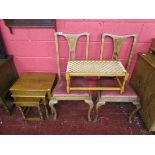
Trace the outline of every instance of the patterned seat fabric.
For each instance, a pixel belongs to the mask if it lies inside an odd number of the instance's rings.
[[[58,82],[56,86],[53,91],[53,97],[60,96],[90,96],[89,91],[81,91],[83,90],[72,91],[69,93],[67,93],[66,88],[66,80],[64,76],[62,76]],[[75,78],[72,78],[71,83],[72,86],[76,87],[80,87],[86,85],[87,81],[86,79],[77,77],[73,77]]]
[[[124,76],[126,72],[125,68],[124,67],[121,63],[120,61],[80,61],[82,60],[78,61],[77,60],[75,61],[69,61],[66,72],[68,72],[72,74],[72,72],[75,73],[96,73],[106,76],[116,76],[116,75],[120,76]]]

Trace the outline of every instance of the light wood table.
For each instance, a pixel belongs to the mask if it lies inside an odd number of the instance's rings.
[[[67,86],[67,90],[68,94],[71,90],[119,90],[121,94],[122,92],[123,94],[124,90],[125,83],[128,77],[128,74],[126,70],[120,61],[81,61],[83,60],[79,61],[75,60],[77,61],[68,61],[68,63],[66,73]],[[89,76],[104,77],[115,77],[118,83],[118,87],[80,87],[74,87],[70,86],[70,81],[72,76],[80,76],[85,77]],[[122,78],[122,80],[119,79]]]
[[[40,73],[36,72],[38,73],[23,73],[19,78],[13,85],[10,89],[10,90],[15,101],[15,104],[19,107],[23,105],[24,106],[32,106],[38,102],[39,100],[37,99],[42,99],[45,108],[47,119],[49,115],[47,105],[47,99],[50,97],[51,89],[54,83],[55,78],[55,74],[49,73]],[[24,115],[23,118],[25,119]],[[21,109],[20,110],[22,113]],[[42,115],[41,118],[42,120]],[[22,114],[23,116],[23,113]]]

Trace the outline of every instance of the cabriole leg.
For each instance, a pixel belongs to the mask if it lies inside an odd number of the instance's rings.
[[[55,99],[51,98],[49,102],[49,105],[51,109],[51,113],[53,114],[53,119],[56,120],[57,118],[57,112],[54,106],[54,105],[58,103],[59,102]]]
[[[133,102],[133,103],[136,107],[131,113],[129,117],[129,123],[132,123],[133,118],[135,114],[135,113],[139,111],[141,107],[141,104],[138,102]]]
[[[52,111],[54,121],[55,120],[57,119],[57,112],[54,106],[54,104],[50,106]]]
[[[91,121],[91,112],[93,108],[94,105],[92,99],[87,99],[86,101],[85,99],[85,104],[86,102],[89,106],[88,113],[87,115],[88,121]]]
[[[96,116],[94,120],[94,122],[96,122],[98,118],[99,114],[99,109],[103,104],[104,106],[106,102],[104,101],[99,101],[96,105]]]

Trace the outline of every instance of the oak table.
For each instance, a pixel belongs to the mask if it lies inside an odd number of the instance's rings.
[[[128,73],[120,61],[112,61],[114,60],[108,61],[85,61],[81,60],[79,61],[75,60],[77,61],[68,61],[67,69],[66,71],[67,89],[67,93],[68,93],[72,90],[119,90],[121,94],[122,93],[124,92],[124,88],[126,81],[128,77]],[[89,76],[104,77],[115,77],[117,81],[118,85],[117,87],[104,87],[100,86],[96,87],[74,87],[70,86],[71,77],[73,77],[74,76],[81,76],[85,77]],[[121,78],[122,80],[119,79]]]
[[[36,105],[38,108],[40,114],[40,118],[43,119],[40,109],[41,108],[37,105],[42,98],[44,106],[45,107],[46,117],[48,118],[49,115],[48,110],[47,103],[47,99],[50,97],[51,89],[54,83],[55,78],[55,74],[51,73],[41,73],[35,72],[37,73],[23,73],[19,78],[13,85],[10,89],[10,90],[17,106],[22,114],[24,120],[26,118],[21,108],[23,104],[24,107],[28,106],[32,107]],[[26,120],[30,120],[32,119],[28,119]]]

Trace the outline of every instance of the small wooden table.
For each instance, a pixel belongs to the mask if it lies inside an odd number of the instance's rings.
[[[84,61],[80,60],[82,61],[68,61],[67,69],[66,71],[67,89],[67,93],[69,93],[71,89],[72,90],[120,90],[120,94],[124,92],[124,89],[125,83],[128,77],[128,74],[126,70],[120,61]],[[72,76],[81,76],[85,77],[88,76],[105,77],[115,77],[118,83],[118,87],[74,87],[70,86],[70,81]],[[121,82],[120,78],[120,76],[123,80]]]
[[[13,85],[10,89],[10,90],[17,106],[22,106],[22,103],[24,106],[28,105],[28,107],[31,103],[31,106],[35,103],[39,101],[38,99],[42,99],[44,104],[47,118],[48,118],[49,114],[48,115],[47,103],[47,99],[50,97],[51,89],[53,85],[55,78],[55,74],[51,73],[23,73],[20,77]],[[20,110],[22,113],[21,109]]]

